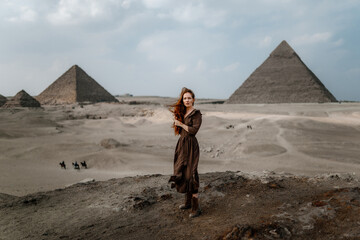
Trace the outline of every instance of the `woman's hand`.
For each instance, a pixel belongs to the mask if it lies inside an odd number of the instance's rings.
[[[178,120],[174,119],[174,123],[176,127],[177,126],[182,127],[183,123]]]
[[[183,123],[175,119],[174,118],[174,122],[175,126],[176,126],[183,128],[185,131],[189,132],[189,127]]]

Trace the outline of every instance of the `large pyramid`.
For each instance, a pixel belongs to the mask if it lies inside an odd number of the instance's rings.
[[[22,107],[39,107],[41,106],[39,102],[34,98],[29,95],[26,91],[22,90],[16,94],[12,99],[8,101],[2,106],[3,108]]]
[[[68,104],[78,102],[118,102],[118,100],[107,91],[92,78],[83,70],[78,66],[74,65],[54,82],[46,89],[42,93],[36,97],[40,102],[42,104]]]
[[[230,97],[225,103],[298,103],[331,102],[337,102],[335,98],[315,75],[302,61],[295,51],[290,47],[286,41],[282,41],[270,55],[248,78]]]

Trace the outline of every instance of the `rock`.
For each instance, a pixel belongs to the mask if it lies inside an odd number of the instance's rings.
[[[267,186],[272,189],[277,189],[284,188],[282,185],[277,182],[273,181],[271,181],[267,183]]]
[[[220,154],[224,153],[224,150],[222,149],[217,149],[215,155],[215,157],[219,157],[220,155]]]
[[[122,145],[122,144],[119,143],[119,142],[112,138],[108,138],[110,139],[103,139],[100,143],[101,146],[107,149],[111,149],[116,148]]]
[[[217,239],[224,239],[228,240],[237,239],[291,239],[292,234],[290,230],[286,227],[278,223],[272,223],[268,224],[263,224],[258,226],[256,225],[237,225],[233,227],[230,231],[223,236],[221,236]]]
[[[95,179],[91,178],[87,178],[82,180],[78,183],[86,183],[95,182]]]
[[[213,148],[212,147],[208,147],[204,149],[204,153],[205,152],[209,153],[213,151]]]
[[[166,200],[167,200],[172,198],[172,194],[168,193],[170,194],[165,194],[161,195],[159,200],[163,200],[161,201]]]
[[[7,101],[7,98],[3,96],[0,94],[0,107],[4,105]]]

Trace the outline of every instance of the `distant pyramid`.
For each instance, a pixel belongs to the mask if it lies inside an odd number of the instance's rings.
[[[41,106],[39,102],[34,98],[29,95],[28,93],[23,90],[22,90],[16,94],[13,98],[8,101],[2,106],[3,108],[22,107],[39,107]]]
[[[7,101],[7,98],[0,94],[0,107],[4,105]]]
[[[74,65],[54,82],[46,89],[42,93],[36,97],[42,104],[68,104],[78,102],[118,102],[118,100],[107,91],[92,78],[83,70],[78,66]]]
[[[302,61],[295,51],[290,47],[286,41],[282,41],[270,55],[248,78],[230,97],[225,103],[300,103],[323,102],[337,102],[335,98],[315,75]]]

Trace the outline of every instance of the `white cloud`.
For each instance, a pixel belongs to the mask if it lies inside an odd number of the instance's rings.
[[[187,70],[187,66],[185,65],[180,65],[176,67],[174,71],[176,73],[180,73],[180,74],[185,72]]]
[[[57,25],[77,24],[88,20],[107,16],[107,14],[111,8],[112,2],[106,2],[91,0],[60,0],[60,1],[55,12],[48,14],[47,18],[52,24]]]
[[[196,70],[199,71],[204,71],[206,68],[206,63],[202,60],[198,60],[196,67]]]
[[[291,40],[294,45],[301,45],[314,44],[322,42],[326,42],[332,37],[332,33],[330,32],[323,32],[319,33],[316,33],[311,35],[307,34],[297,37]]]
[[[166,0],[143,0],[143,5],[144,3],[145,7],[153,9],[160,8],[161,8],[167,5],[170,1]]]
[[[220,50],[224,43],[222,35],[216,34],[215,35],[196,29],[184,29],[186,30],[159,31],[143,38],[137,46],[137,51],[145,54],[149,60],[161,61],[165,64],[170,64],[174,65],[180,62],[186,63],[195,62]]]
[[[222,71],[220,68],[213,68],[212,70],[211,68],[211,73],[218,73]]]
[[[240,62],[236,62],[232,63],[224,67],[218,67],[211,69],[211,72],[214,73],[228,72],[232,72],[239,68],[240,64]]]
[[[7,18],[7,21],[12,22],[34,22],[37,18],[38,14],[32,9],[26,6],[21,6],[19,9],[19,14],[20,15]]]
[[[240,65],[240,63],[238,62],[234,62],[236,63],[233,63],[224,67],[223,70],[226,72],[228,72],[236,70]]]
[[[225,20],[226,16],[226,12],[224,11],[210,11],[204,16],[203,21],[205,26],[208,27],[215,27],[221,25]]]
[[[264,37],[259,43],[259,46],[262,47],[266,47],[270,46],[270,45],[272,42],[272,37],[268,36]]]
[[[154,60],[156,59],[163,58],[160,56],[168,55],[171,51],[168,46],[169,40],[171,33],[160,33],[162,34],[157,34],[146,37],[142,40],[140,42],[137,47],[138,51],[146,53],[148,55],[148,59]]]
[[[333,43],[335,46],[339,46],[343,45],[344,41],[345,40],[341,38],[339,39]]]
[[[189,39],[186,33],[182,34],[178,32],[174,31],[163,31],[147,36],[141,40],[137,46],[137,51],[145,54],[148,60],[155,61],[160,61],[164,64],[175,64],[174,61],[179,62],[185,62],[189,60],[186,52],[188,51],[187,47]]]
[[[131,2],[130,0],[125,0],[121,3],[121,7],[123,7],[125,9],[129,9]]]
[[[208,8],[202,4],[192,5],[194,4],[190,3],[175,7],[167,13],[158,13],[157,15],[160,19],[164,19],[169,18],[181,23],[190,24],[196,23],[198,22],[206,27],[215,27],[219,25],[224,22],[227,13],[223,10],[215,10]]]
[[[205,11],[203,5],[194,6],[191,4],[189,4],[184,6],[176,8],[172,13],[172,17],[176,20],[180,22],[192,22],[197,20],[203,17],[205,13]]]
[[[149,15],[148,15],[144,13],[137,13],[139,14],[134,14],[127,17],[123,19],[117,30],[121,31],[123,32],[128,30],[131,29],[135,30],[137,26],[135,25],[140,25],[140,24],[149,20]]]

